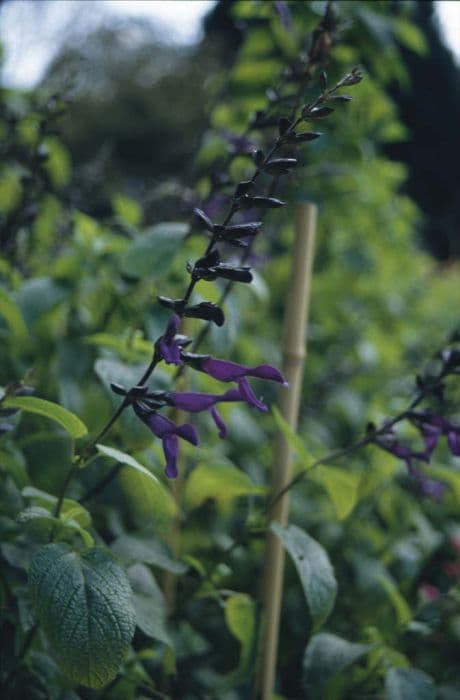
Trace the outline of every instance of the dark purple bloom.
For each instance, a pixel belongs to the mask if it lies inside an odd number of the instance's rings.
[[[248,376],[277,382],[287,386],[283,376],[279,370],[269,365],[265,364],[254,367],[249,367],[233,362],[225,360],[221,360],[203,355],[191,355],[183,352],[184,360],[198,370],[204,372],[217,380],[225,382],[236,381],[238,385],[239,400],[244,400],[250,405],[262,411],[267,411],[267,406],[257,398],[246,377]]]
[[[133,404],[134,411],[155,435],[161,438],[166,462],[165,473],[170,478],[176,478],[178,473],[177,466],[177,460],[179,448],[178,443],[178,436],[194,445],[198,445],[199,439],[197,432],[194,426],[190,424],[177,425],[168,418],[154,411],[147,411],[137,404]]]
[[[436,447],[440,436],[443,435],[447,436],[447,440],[450,451],[455,456],[460,456],[460,426],[454,424],[441,416],[427,412],[412,412],[410,415],[411,420],[417,425],[423,436],[427,455],[429,458]]]
[[[180,324],[181,318],[175,313],[168,322],[165,333],[158,340],[156,344],[156,350],[158,355],[168,364],[174,364],[179,365],[183,364],[181,359],[180,350],[180,341],[176,339],[176,334]]]
[[[277,11],[280,17],[281,22],[287,30],[291,31],[293,27],[293,23],[290,11],[287,3],[283,0],[275,0],[274,4]]]
[[[222,394],[210,394],[195,392],[172,392],[168,394],[168,401],[177,408],[189,412],[200,412],[209,410],[212,417],[218,429],[220,438],[225,438],[227,433],[226,425],[214,406],[220,402],[231,402],[244,400],[238,389],[232,389]]]
[[[256,148],[255,144],[249,139],[246,136],[242,135],[235,134],[228,130],[223,130],[222,135],[227,141],[231,147],[233,154],[251,154]]]

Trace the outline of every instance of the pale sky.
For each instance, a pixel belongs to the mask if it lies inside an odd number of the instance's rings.
[[[59,38],[65,27],[71,26],[74,21],[83,32],[101,23],[108,10],[113,14],[123,16],[149,17],[159,25],[169,40],[186,44],[193,43],[200,38],[202,18],[215,5],[215,0],[55,0],[51,2],[42,0],[11,0],[0,7],[0,38],[4,46],[5,54],[1,80],[5,86],[25,88],[33,87],[41,78],[48,64],[59,49]],[[446,41],[460,63],[460,0],[437,0],[435,4],[438,16]]]

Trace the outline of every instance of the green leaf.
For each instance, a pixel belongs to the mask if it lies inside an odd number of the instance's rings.
[[[184,564],[179,561],[172,559],[165,547],[159,541],[147,536],[140,536],[136,537],[129,535],[123,535],[113,542],[111,547],[114,552],[125,561],[129,563],[138,562],[142,562],[153,565],[179,575],[185,572],[187,568]]]
[[[391,668],[387,673],[385,679],[385,700],[435,700],[436,696],[436,688],[432,678],[422,671],[417,669]]]
[[[327,554],[321,545],[298,527],[291,525],[285,529],[274,521],[270,527],[273,532],[279,537],[293,560],[299,574],[312,619],[314,632],[320,628],[329,615],[333,608],[337,591],[337,584],[333,570]]]
[[[244,667],[249,660],[250,655],[255,636],[255,603],[249,595],[241,593],[231,596],[226,603],[225,612],[225,619],[228,628],[233,635],[241,643],[241,655],[240,666]]]
[[[136,521],[144,525],[149,522],[161,527],[166,525],[177,513],[177,505],[172,495],[152,473],[131,456],[115,448],[105,446],[98,444],[96,449],[103,455],[113,459],[127,467],[120,472],[119,477],[123,492],[132,507]]]
[[[142,219],[142,209],[136,201],[117,192],[112,199],[112,204],[115,214],[127,223],[137,227],[140,224]]]
[[[370,651],[374,645],[354,643],[332,634],[326,633],[321,633],[312,637],[305,651],[303,662],[303,677],[306,688],[323,684],[340,672],[351,665]]]
[[[135,240],[121,255],[119,259],[119,266],[121,273],[135,279],[150,277],[164,277],[170,268],[181,241],[188,230],[188,224],[176,222],[166,222],[154,226],[146,233]]]
[[[71,518],[83,527],[88,527],[91,523],[91,517],[86,508],[76,501],[72,499],[64,498],[60,513],[60,519],[64,521]],[[36,506],[44,507],[51,511],[57,503],[57,497],[47,492],[32,486],[28,486],[22,489],[22,494],[25,498],[29,498],[34,501]]]
[[[327,491],[334,505],[339,520],[345,519],[352,511],[357,503],[360,478],[358,474],[345,471],[341,469],[329,466],[318,466],[310,473],[309,478],[314,481],[321,484]]]
[[[4,289],[0,288],[0,314],[5,320],[12,334],[19,339],[23,339],[27,337],[27,329],[21,312],[18,306],[7,293]]]
[[[413,616],[410,608],[398,589],[390,579],[382,576],[379,576],[379,581],[387,594],[394,608],[399,625],[406,626],[411,620]]]
[[[278,428],[285,438],[292,451],[298,456],[302,463],[302,469],[308,469],[313,461],[312,455],[310,455],[303,442],[299,436],[287,422],[280,413],[276,407],[272,407],[272,411]]]
[[[130,467],[134,469],[150,479],[157,484],[161,484],[155,476],[135,459],[129,455],[113,447],[105,446],[97,443],[96,448],[100,454],[109,457],[122,464]]]
[[[155,481],[128,467],[123,467],[118,475],[119,483],[128,507],[138,527],[142,529],[149,525],[153,525],[156,531],[164,531],[170,527],[171,520],[177,515],[178,509],[177,504],[172,494],[159,481]]]
[[[171,647],[171,639],[166,628],[166,607],[163,595],[158,586],[150,570],[142,564],[135,564],[128,569],[128,575],[133,592],[133,599],[137,626],[141,629],[143,633],[152,638],[160,641]]]
[[[224,506],[229,504],[233,499],[253,493],[257,493],[260,489],[254,485],[248,475],[231,464],[224,463],[216,464],[202,464],[196,467],[190,475],[186,483],[184,498],[186,504],[189,509],[197,508],[208,499],[214,499]]]
[[[59,304],[68,296],[68,292],[64,287],[57,284],[54,280],[49,277],[37,277],[26,281],[18,291],[16,295],[17,303],[21,310],[23,318],[28,326],[32,325],[36,321],[43,315]]]
[[[7,397],[3,404],[5,408],[17,408],[27,412],[37,414],[53,420],[59,424],[74,438],[79,438],[87,434],[87,429],[85,425],[77,416],[58,404],[42,399],[34,397]]]
[[[61,544],[49,544],[39,549],[32,560],[29,575],[29,584],[32,602],[38,619],[43,628],[53,655],[58,662],[64,674],[74,682],[95,689],[104,687],[116,676],[119,667],[128,650],[135,629],[135,614],[132,603],[130,586],[125,573],[105,549],[94,548],[82,554],[72,551],[68,546]]]

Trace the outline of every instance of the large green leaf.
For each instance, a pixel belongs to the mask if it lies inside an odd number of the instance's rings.
[[[434,683],[430,676],[423,672],[417,669],[391,668],[387,673],[385,679],[385,700],[435,700],[436,696],[436,688]]]
[[[162,543],[152,537],[144,536],[121,535],[111,546],[113,551],[127,563],[142,562],[153,565],[179,575],[185,572],[187,568],[183,563],[172,558]]]
[[[157,530],[163,531],[170,527],[171,521],[177,514],[178,506],[171,492],[166,489],[161,482],[150,479],[142,473],[128,467],[122,467],[118,477],[121,489],[128,508],[136,524],[141,528],[151,525]]]
[[[198,507],[208,499],[214,499],[223,505],[227,504],[237,497],[248,495],[259,491],[258,487],[254,485],[248,475],[231,464],[230,463],[200,464],[190,475],[186,483],[185,492],[185,503],[191,509]]]
[[[345,519],[351,513],[355,506],[357,501],[360,478],[358,474],[350,472],[330,466],[319,466],[310,472],[309,478],[316,482],[321,484],[326,490],[330,498],[333,503],[339,520]]]
[[[175,253],[188,229],[188,224],[176,222],[166,222],[154,226],[146,233],[135,240],[121,255],[119,261],[120,271],[127,276],[137,279],[147,277],[161,277],[165,275],[171,266]]]
[[[37,414],[53,420],[59,424],[74,438],[79,438],[87,434],[87,429],[85,425],[77,416],[58,404],[42,399],[34,397],[7,397],[3,404],[5,408],[17,408],[27,412]]]
[[[329,615],[333,608],[337,591],[337,584],[332,566],[326,552],[320,544],[299,528],[293,525],[284,528],[274,521],[271,526],[272,531],[279,537],[292,558],[300,577],[313,622],[313,629],[318,630]]]
[[[128,568],[128,575],[133,592],[134,607],[136,614],[136,623],[143,633],[152,638],[171,646],[171,640],[168,632],[166,628],[166,605],[163,595],[156,582],[150,569],[142,564],[135,564]]]
[[[113,447],[105,446],[97,443],[96,448],[99,453],[112,459],[122,464],[133,468],[144,476],[149,478],[156,484],[160,485],[160,483],[156,477],[146,468],[135,459],[129,455]]]
[[[371,650],[373,645],[353,643],[335,635],[327,633],[320,633],[312,637],[306,649],[303,661],[304,683],[307,688],[325,683],[332,677],[352,664]]]
[[[101,548],[93,548],[81,555],[62,544],[49,544],[39,549],[32,560],[29,575],[30,593],[35,612],[45,632],[51,651],[65,675],[76,683],[92,688],[102,688],[114,678],[127,651],[134,633],[135,619],[130,586],[126,575],[108,552]]]

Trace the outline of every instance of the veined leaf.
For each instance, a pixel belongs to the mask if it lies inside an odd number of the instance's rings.
[[[94,548],[81,555],[62,544],[49,544],[39,549],[32,560],[29,575],[29,584],[33,606],[47,638],[51,650],[65,675],[76,683],[95,689],[104,687],[116,676],[119,667],[129,647],[135,629],[135,614],[132,603],[131,590],[126,575],[109,553],[100,548]]]
[[[284,528],[274,521],[270,527],[273,532],[279,537],[292,558],[300,577],[313,622],[313,627],[315,631],[320,628],[331,612],[333,608],[337,591],[337,584],[332,566],[326,552],[320,544],[295,525]]]
[[[84,423],[74,414],[58,404],[42,399],[34,397],[7,397],[3,403],[4,408],[17,408],[27,412],[37,414],[53,420],[59,424],[74,438],[79,438],[87,434],[87,429]]]

